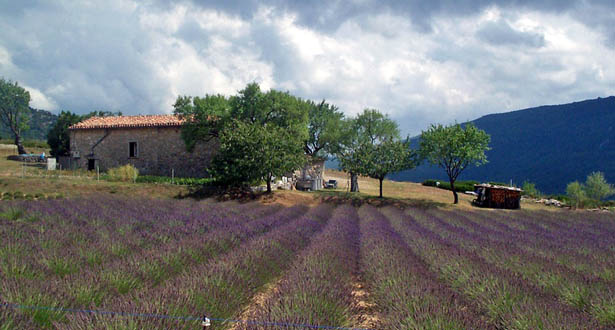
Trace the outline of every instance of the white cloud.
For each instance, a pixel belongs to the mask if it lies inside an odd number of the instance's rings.
[[[59,107],[53,98],[48,97],[44,93],[37,89],[24,85],[23,87],[29,92],[30,96],[30,107],[37,109],[43,109],[53,111],[57,111]]]
[[[176,95],[233,94],[251,81],[259,82],[263,89],[278,88],[302,97],[318,100],[325,98],[349,114],[356,114],[366,107],[377,108],[398,119],[405,133],[415,134],[432,122],[464,121],[485,114],[550,103],[560,103],[615,94],[615,56],[605,43],[604,26],[594,29],[569,12],[494,5],[462,10],[463,14],[428,9],[422,21],[406,10],[375,10],[370,1],[352,4],[354,11],[337,4],[326,7],[327,19],[305,19],[317,9],[304,4],[292,6],[258,5],[249,8],[251,14],[227,8],[225,3],[202,6],[185,2],[162,5],[125,0],[115,0],[110,2],[58,3],[29,7],[13,12],[0,12],[0,69],[6,77],[28,86],[37,107],[85,112],[98,109],[119,110],[127,114],[171,112]],[[335,24],[330,24],[335,12],[340,14]]]

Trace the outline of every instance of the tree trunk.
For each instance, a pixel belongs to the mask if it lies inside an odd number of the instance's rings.
[[[385,178],[379,178],[379,186],[380,190],[379,188],[380,193],[379,194],[379,198],[383,198],[383,179]]]
[[[451,189],[453,193],[454,197],[454,204],[458,204],[458,195],[455,189],[454,182],[454,180],[450,180]]]
[[[24,147],[22,143],[22,142],[21,138],[19,134],[15,134],[15,145],[17,146],[18,150],[18,154],[27,154],[27,152]]]
[[[355,173],[350,172],[351,180],[351,184],[350,191],[353,192],[359,192],[358,179],[358,175]]]
[[[271,193],[272,192],[271,187],[271,176],[268,176],[267,179],[267,193]]]

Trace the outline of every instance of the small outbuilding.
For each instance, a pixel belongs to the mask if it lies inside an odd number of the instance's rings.
[[[474,204],[478,206],[491,208],[514,209],[519,209],[522,189],[513,187],[500,186],[488,184],[478,184],[474,186],[477,197],[474,201]]]

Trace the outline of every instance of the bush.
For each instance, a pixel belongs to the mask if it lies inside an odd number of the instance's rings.
[[[131,164],[127,164],[119,167],[108,169],[107,173],[109,180],[114,181],[122,181],[127,182],[137,180],[139,171]]]
[[[615,189],[612,185],[607,182],[602,172],[593,172],[586,178],[585,189],[585,193],[588,198],[596,201],[600,201],[606,198],[615,194]]]
[[[534,198],[539,198],[543,195],[542,194],[536,187],[534,183],[528,181],[524,181],[523,184],[522,188],[524,196],[528,196]]]
[[[568,184],[566,190],[568,196],[572,205],[576,208],[582,207],[587,198],[586,198],[584,185],[578,182],[579,181],[575,181]]]

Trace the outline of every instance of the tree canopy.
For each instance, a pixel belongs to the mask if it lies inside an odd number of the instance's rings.
[[[490,135],[471,124],[467,124],[464,129],[461,125],[457,124],[446,126],[438,124],[436,125],[431,125],[428,130],[422,132],[420,142],[420,154],[423,159],[427,159],[431,164],[438,165],[445,170],[449,178],[454,197],[454,204],[458,204],[458,196],[454,187],[454,183],[460,174],[470,165],[474,165],[478,166],[487,162],[485,151],[489,150]]]
[[[305,141],[304,150],[306,154],[313,158],[326,159],[328,155],[334,153],[334,146],[339,140],[342,134],[342,122],[344,115],[337,107],[328,103],[323,99],[319,104],[312,101],[308,101],[309,110],[308,113],[308,137]]]
[[[359,174],[378,179],[380,184],[380,197],[382,197],[382,183],[387,174],[415,167],[415,153],[411,150],[408,141],[404,142],[399,139],[399,130],[395,121],[375,109],[366,109],[355,118],[344,120],[341,126],[342,130],[335,151],[336,156],[340,162],[340,167],[351,174],[351,192],[359,191],[357,178]]]
[[[591,199],[596,201],[600,201],[614,194],[615,194],[615,189],[612,185],[607,182],[602,172],[593,172],[587,176],[585,187],[586,196]]]
[[[236,95],[229,98],[219,95],[207,95],[203,98],[183,96],[179,97],[174,105],[176,114],[186,119],[187,123],[182,129],[182,136],[189,151],[194,150],[195,145],[199,142],[217,138],[221,147],[212,162],[211,173],[218,182],[230,185],[239,185],[266,180],[269,192],[272,177],[285,174],[299,167],[305,160],[303,152],[304,141],[308,139],[308,103],[285,92],[274,90],[262,92],[258,84],[250,83]]]
[[[28,129],[29,110],[30,94],[23,87],[19,86],[17,82],[12,82],[0,77],[0,120],[5,126],[9,128],[13,135],[19,154],[23,154],[27,153],[22,143],[22,132]]]

